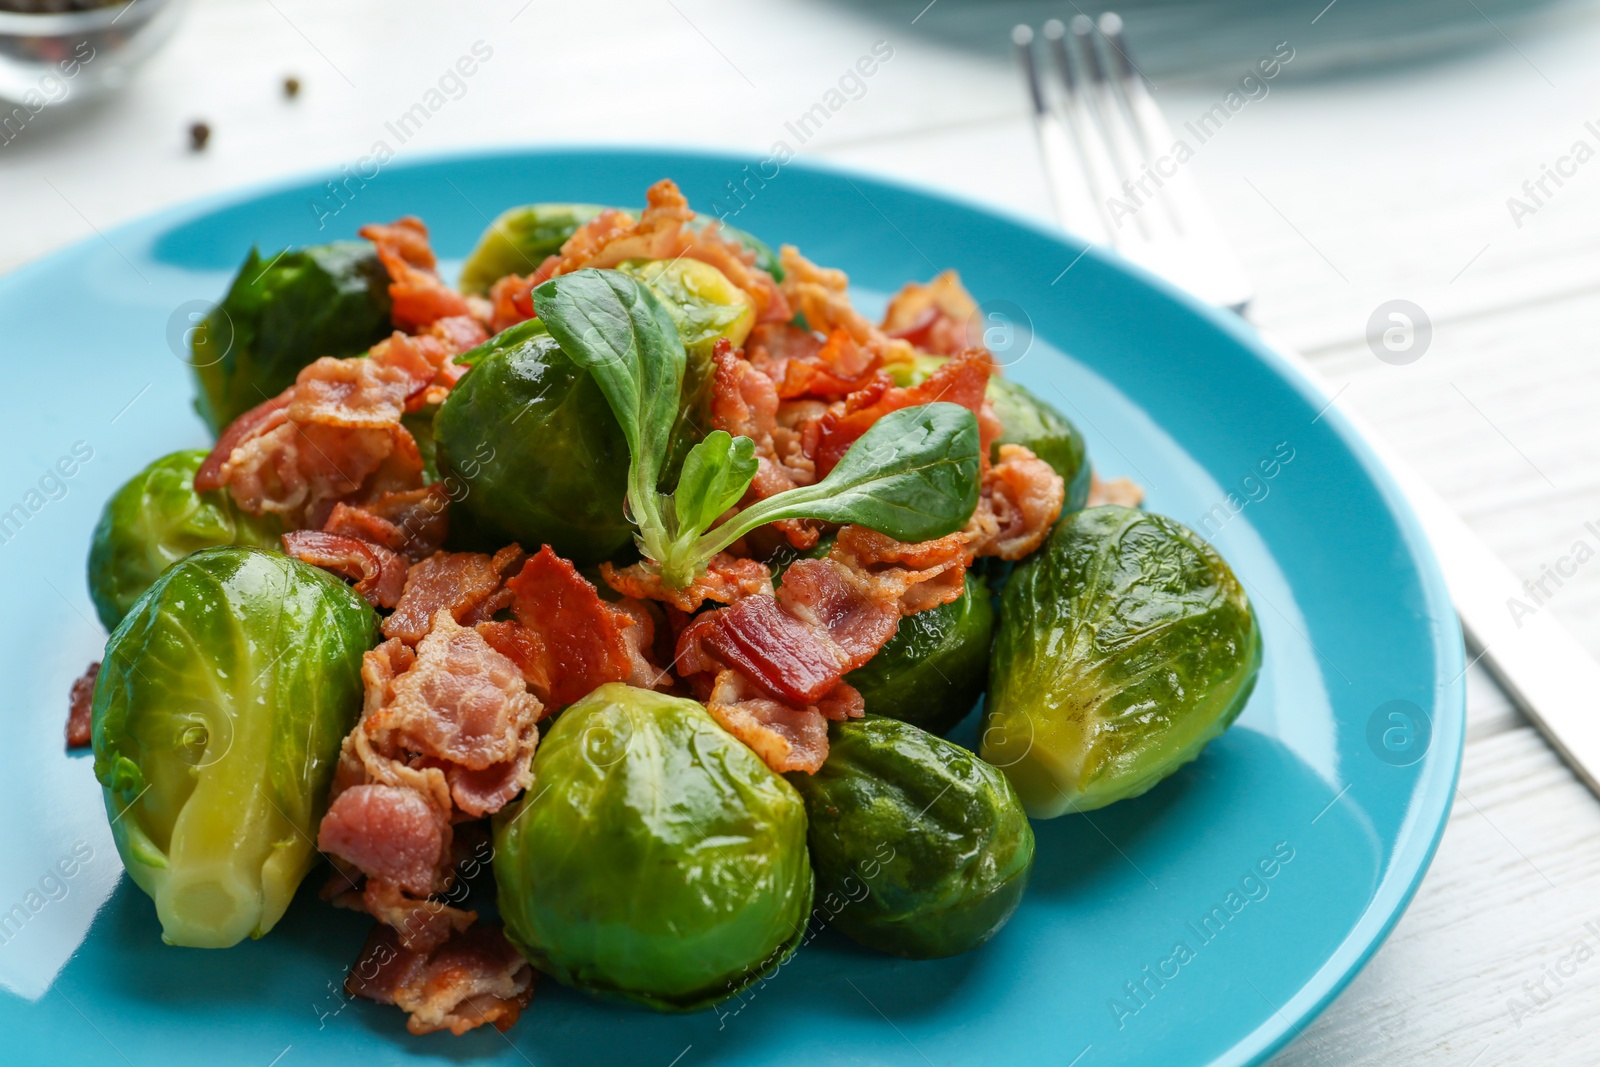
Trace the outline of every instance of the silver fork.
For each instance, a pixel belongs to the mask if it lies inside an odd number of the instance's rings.
[[[1121,254],[1215,305],[1242,312],[1253,294],[1251,283],[1208,210],[1187,168],[1171,151],[1177,142],[1151,95],[1149,84],[1130,56],[1119,15],[1106,12],[1096,23],[1080,13],[1067,26],[1057,19],[1044,23],[1043,36],[1057,78],[1046,78],[1035,58],[1034,33],[1028,25],[1015,27],[1013,39],[1026,80],[1055,204],[1064,226],[1091,241],[1114,246]],[[1082,182],[1068,180],[1075,169],[1081,171]]]
[[[1054,19],[1041,28],[1057,77],[1045,77],[1036,56],[1034,31],[1018,25],[1012,35],[1027,87],[1051,195],[1065,229],[1093,243],[1104,244],[1214,306],[1243,314],[1254,292],[1251,283],[1204,203],[1185,165],[1163,151],[1176,143],[1132,57],[1118,15],[1105,12],[1097,22],[1080,13],[1069,27]],[[1521,618],[1508,611],[1513,599],[1527,596],[1522,583],[1414,470],[1387,449],[1379,437],[1346,411],[1346,419],[1355,425],[1401,487],[1431,542],[1467,637],[1481,660],[1588,788],[1600,797],[1600,719],[1594,704],[1600,689],[1600,666],[1547,610]],[[1321,389],[1330,408],[1335,397],[1300,355],[1268,339],[1268,343]]]

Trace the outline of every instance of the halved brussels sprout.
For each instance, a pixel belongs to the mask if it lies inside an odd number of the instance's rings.
[[[817,879],[818,907],[851,939],[885,952],[913,958],[943,957],[968,951],[986,942],[1006,923],[1022,899],[1034,858],[1034,835],[1020,802],[1002,773],[963,748],[901,721],[870,716],[862,720],[830,724],[828,759],[815,775],[787,775],[806,800],[808,840]]]
[[[215,432],[219,432],[238,415],[287,389],[301,369],[322,356],[347,357],[361,354],[392,331],[388,274],[369,242],[352,241],[288,250],[266,261],[253,248],[223,300],[193,333],[191,362],[200,388],[195,407]]]
[[[576,229],[604,210],[600,205],[584,204],[542,203],[514,207],[500,214],[483,233],[462,266],[458,287],[466,294],[485,295],[496,280],[511,274],[530,275],[548,255],[555,254]]]
[[[486,295],[496,280],[511,274],[528,275],[548,256],[556,253],[580,226],[606,209],[600,205],[567,203],[536,203],[512,208],[499,215],[483,233],[464,263],[458,285],[465,294]],[[777,257],[767,245],[743,230],[723,224],[719,230],[724,237],[752,251],[756,258],[756,266],[781,281],[783,273]],[[698,230],[712,221],[709,217],[697,214],[689,226]],[[628,209],[637,218],[640,209]]]
[[[247,545],[269,549],[279,548],[281,525],[274,519],[253,517],[237,509],[225,491],[199,493],[193,489],[193,477],[208,453],[194,450],[173,453],[155,461],[128,481],[108,501],[93,532],[88,560],[88,586],[99,618],[108,630],[115,628],[137,600],[173,562],[201,549],[229,545]]]
[[[662,1010],[695,1010],[728,997],[791,954],[804,933],[814,887],[805,842],[805,808],[797,792],[693,701],[612,683],[567,708],[542,740],[534,762],[535,784],[520,802],[495,816],[495,865],[499,906],[509,940],[537,967],[569,984],[604,997],[639,1003]]]
[[[1050,465],[1066,482],[1063,513],[1079,510],[1084,507],[1088,497],[1091,475],[1085,440],[1074,424],[1058,411],[1018,383],[995,376],[990,379],[986,394],[1002,424],[1003,432],[995,443],[995,459],[1000,445],[1010,443],[1025,446]]]
[[[937,734],[946,733],[971,711],[986,685],[994,616],[988,585],[983,578],[969,570],[962,595],[954,601],[901,619],[895,634],[866,665],[846,675],[846,681],[862,693],[867,712],[907,722]]]
[[[632,541],[623,507],[628,469],[629,447],[598,384],[565,355],[538,319],[513,326],[461,358],[473,365],[441,406],[435,420],[436,459],[442,478],[460,481],[452,490],[452,522],[459,538],[489,549],[514,540],[524,545],[548,544],[559,554],[581,565],[603,562]]]
[[[1045,546],[1015,570],[1002,596],[981,747],[983,757],[1005,770],[1030,814],[1037,819],[1090,810],[1143,793],[1197,755],[1238,716],[1252,690],[1261,660],[1261,637],[1249,600],[1231,570],[1207,542],[1175,520],[1129,508],[1106,505],[1070,514],[1059,523]]]
[[[361,658],[377,641],[376,618],[367,603],[334,576],[286,555],[231,546],[192,554],[167,569],[111,635],[93,695],[94,772],[103,787],[116,847],[133,881],[153,898],[167,944],[219,948],[265,934],[282,917],[299,883],[316,860],[314,843],[342,739],[355,723],[362,706]]]

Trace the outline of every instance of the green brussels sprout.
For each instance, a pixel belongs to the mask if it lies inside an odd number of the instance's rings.
[[[1025,446],[1050,465],[1066,481],[1064,512],[1080,510],[1085,506],[1090,488],[1091,473],[1085,440],[1074,424],[1056,410],[1018,383],[993,375],[985,393],[1004,429],[995,444],[995,459],[1001,444],[1017,444]]]
[[[452,492],[452,520],[466,540],[489,547],[515,541],[528,546],[544,544],[581,566],[604,561],[631,542],[631,528],[623,509],[629,462],[628,445],[598,384],[565,355],[539,319],[513,326],[462,357],[473,365],[440,407],[433,426],[440,476],[461,482]]]
[[[804,934],[814,885],[805,842],[805,808],[797,792],[694,702],[612,682],[566,709],[540,743],[533,767],[537,786],[495,819],[495,867],[500,911],[508,938],[535,966],[569,984],[607,998],[639,1003],[661,1010],[697,1010],[730,996],[790,955]]]
[[[365,601],[334,576],[283,554],[227,546],[194,553],[167,569],[111,635],[93,697],[94,772],[102,787],[117,849],[133,881],[154,900],[167,944],[220,949],[268,932],[284,914],[300,881],[316,861],[315,838],[342,740],[357,720],[362,706],[361,658],[378,640],[376,617]]]
[[[845,680],[863,694],[866,712],[907,722],[941,735],[963,720],[983,693],[988,675],[989,652],[994,628],[994,614],[988,586],[983,577],[968,571],[962,596],[953,601],[901,619],[895,634],[867,664],[847,674]]]
[[[176,452],[157,460],[129,480],[108,501],[93,532],[88,560],[88,586],[99,618],[108,630],[114,629],[138,599],[169,565],[197,550],[226,545],[247,545],[270,549],[278,549],[282,525],[273,519],[252,517],[236,508],[226,491],[198,492],[193,489],[193,477],[207,455],[205,450]]]
[[[191,361],[199,387],[195,408],[216,433],[240,414],[287,389],[301,369],[322,356],[347,357],[361,354],[392,331],[388,273],[368,242],[337,242],[286,251],[266,261],[253,248],[222,301],[194,332]]]
[[[1175,520],[1125,507],[1103,506],[1068,514],[1057,526],[1045,546],[1017,568],[1002,595],[980,753],[1005,770],[1031,816],[1048,819],[1070,811],[1088,811],[1143,793],[1191,759],[1238,717],[1254,685],[1262,654],[1260,631],[1246,594],[1225,562],[1205,540]]]
[[[868,715],[864,720],[830,724],[830,754],[816,775],[787,775],[806,801],[809,843],[820,905],[844,934],[869,947],[913,959],[956,955],[980,946],[1001,929],[1021,901],[1033,863],[1035,838],[1019,800],[1003,774],[967,750],[907,723]]]
[[[1091,478],[1086,443],[1081,433],[1072,422],[1025,387],[995,374],[989,380],[986,395],[1002,425],[1002,433],[995,443],[994,459],[998,457],[998,445],[1010,443],[1024,445],[1050,465],[1066,481],[1064,513],[1082,509],[1087,501]],[[888,369],[896,385],[906,388],[923,382],[946,361],[947,357],[919,354],[909,361],[895,364]]]
[[[600,205],[582,204],[541,203],[514,207],[500,214],[483,233],[462,266],[459,283],[462,293],[485,296],[495,281],[510,274],[527,275],[533,272],[546,257],[559,251],[561,246],[578,228],[604,210]]]
[[[510,274],[528,275],[548,256],[556,253],[578,228],[605,209],[600,205],[563,203],[538,203],[513,207],[499,215],[483,233],[462,267],[459,283],[462,292],[475,295],[486,295],[494,282]],[[722,236],[754,252],[757,266],[780,281],[784,272],[771,248],[745,231],[723,224],[720,229]],[[698,214],[690,224],[693,229],[703,228],[711,219]],[[636,218],[639,209],[628,209]]]

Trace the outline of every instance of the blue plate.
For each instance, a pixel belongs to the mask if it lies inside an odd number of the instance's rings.
[[[8,461],[0,471],[0,665],[8,684],[9,771],[0,781],[0,1024],[7,1061],[157,1064],[472,1062],[549,1065],[852,1064],[1257,1064],[1301,1029],[1371,955],[1420,882],[1446,819],[1463,744],[1462,640],[1434,561],[1393,484],[1336,409],[1235,320],[1202,307],[1125,265],[1017,220],[877,180],[796,165],[731,199],[746,159],[670,152],[569,150],[477,154],[388,166],[368,183],[308,181],[177,209],[89,240],[0,279],[6,377],[14,401],[0,429]],[[221,952],[163,946],[152,904],[122,874],[88,758],[61,750],[68,686],[104,643],[84,588],[83,563],[97,513],[114,488],[157,455],[206,444],[181,356],[190,302],[216,300],[252,243],[265,250],[353,235],[359,223],[413,213],[426,218],[442,256],[461,258],[494,213],[530,200],[638,203],[647,184],[671,175],[703,211],[719,200],[734,224],[849,272],[865,304],[953,265],[985,308],[1009,373],[1072,416],[1087,434],[1097,470],[1145,484],[1149,505],[1207,533],[1247,585],[1265,633],[1265,668],[1243,718],[1196,761],[1145,796],[1093,814],[1037,823],[1038,858],[1028,895],[1012,922],[984,949],[953,959],[915,963],[871,954],[823,931],[772,977],[715,1011],[668,1017],[596,1003],[547,979],[515,1030],[411,1037],[398,1010],[345,999],[340,985],[369,921],[323,905],[307,887],[270,937]]]

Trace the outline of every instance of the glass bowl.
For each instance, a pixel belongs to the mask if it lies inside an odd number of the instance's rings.
[[[0,143],[16,135],[31,117],[50,105],[82,100],[122,87],[133,69],[157,50],[170,35],[181,13],[184,0],[136,0],[126,3],[75,12],[40,14],[0,11],[0,98],[10,106],[0,112]]]

